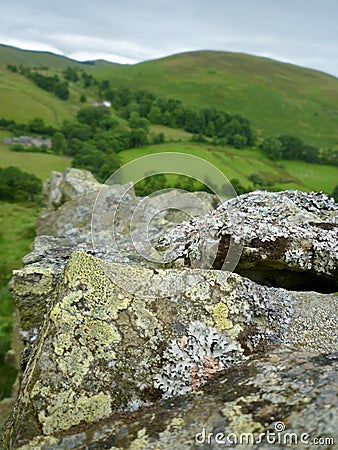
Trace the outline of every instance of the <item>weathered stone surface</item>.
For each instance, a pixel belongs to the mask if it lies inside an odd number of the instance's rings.
[[[330,295],[289,293],[285,290],[262,287],[237,275],[221,271],[203,271],[196,274],[194,270],[162,270],[140,269],[119,264],[107,263],[81,251],[72,255],[64,271],[55,301],[50,305],[45,323],[23,378],[19,397],[11,422],[11,438],[18,443],[28,438],[62,432],[82,423],[89,423],[109,417],[115,411],[132,411],[143,405],[149,405],[158,398],[180,395],[198,388],[216,372],[245,360],[250,354],[263,350],[269,345],[291,345],[295,348],[328,352],[337,348],[336,321],[337,297]],[[143,298],[133,294],[141,279],[143,287],[173,283],[184,273],[184,291],[174,297]]]
[[[166,192],[144,199],[137,199],[131,185],[102,186],[84,171],[69,170],[64,174],[55,173],[46,189],[49,202],[38,223],[39,233],[32,252],[24,258],[25,267],[13,274],[12,289],[21,323],[20,331],[24,346],[21,356],[22,378],[18,398],[0,439],[0,449],[64,449],[135,448],[158,449],[219,448],[232,446],[229,441],[218,444],[214,441],[201,443],[205,433],[236,434],[273,432],[275,423],[282,420],[287,432],[308,433],[313,437],[337,438],[337,311],[338,296],[310,291],[322,281],[331,293],[337,280],[337,205],[321,194],[306,194],[295,191],[280,193],[255,192],[224,203],[215,210],[217,199],[202,192],[195,197],[205,202],[204,216],[176,225],[195,212],[191,195],[176,191]],[[222,270],[205,270],[201,262],[212,259],[212,251],[217,251],[213,269],[220,268],[230,242],[243,252],[238,271],[264,284],[294,288],[306,285],[307,293],[260,285],[240,275]],[[175,267],[164,266],[146,240],[153,244],[164,234],[162,244],[170,247],[163,257]],[[264,442],[235,447],[271,449],[294,448],[293,444],[269,443],[265,434]],[[12,400],[0,403],[0,414],[10,407]],[[312,448],[311,443],[299,444],[299,448]],[[17,363],[17,352],[8,354]],[[117,242],[112,242],[112,228]],[[334,448],[329,442],[323,448]]]
[[[319,355],[314,353],[284,348],[269,350],[266,355],[257,355],[245,362],[225,370],[210,380],[203,390],[157,403],[134,412],[114,412],[107,418],[92,424],[84,424],[73,428],[58,435],[30,438],[20,445],[14,447],[22,450],[97,449],[125,449],[180,450],[206,448],[226,448],[276,450],[291,448],[309,449],[316,438],[326,439],[319,448],[327,449],[334,448],[333,442],[337,442],[338,398],[336,394],[338,386],[337,354]],[[276,431],[282,426],[280,422],[284,423],[285,431],[281,432]],[[237,438],[239,445],[234,445]]]
[[[65,202],[93,191],[98,191],[102,186],[94,177],[91,172],[85,170],[81,170],[73,168],[69,168],[63,173],[53,171],[50,178],[44,183],[43,189],[43,193],[47,201],[47,207],[52,208],[56,208]]]
[[[315,275],[317,284],[328,285],[331,292],[337,290],[338,276],[338,204],[324,194],[318,193],[305,193],[298,191],[287,191],[275,193],[256,191],[223,203],[209,215],[194,218],[189,222],[183,223],[160,240],[160,248],[171,247],[166,256],[168,261],[193,267],[203,267],[207,265],[217,268],[221,267],[226,259],[230,243],[234,245],[240,258],[236,271],[267,285],[277,285],[293,289],[306,289],[306,285],[311,283],[311,276]]]

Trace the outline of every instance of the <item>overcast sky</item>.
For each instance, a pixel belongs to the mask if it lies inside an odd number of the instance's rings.
[[[189,50],[211,49],[246,53],[264,56],[320,70],[338,76],[338,0],[123,0],[119,1],[113,0],[59,0],[51,2],[44,0],[0,0],[1,12],[0,43],[36,50],[47,50],[81,60],[97,59],[101,58],[120,63],[134,63]]]

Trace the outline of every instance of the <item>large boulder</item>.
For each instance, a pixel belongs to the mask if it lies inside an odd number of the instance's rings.
[[[166,251],[167,262],[171,264],[196,267],[226,268],[230,265],[232,269],[236,267],[236,271],[262,284],[280,286],[292,289],[312,289],[333,292],[338,290],[338,204],[322,193],[305,193],[298,191],[270,192],[256,191],[223,203],[210,214],[193,218],[191,221],[183,223],[160,239],[158,248]]]
[[[236,448],[282,449],[297,445],[306,449],[318,438],[326,439],[328,449],[336,436],[337,406],[337,296],[328,292],[337,291],[337,205],[322,194],[287,191],[283,193],[254,192],[217,205],[217,199],[207,194],[189,194],[175,190],[144,198],[136,198],[132,185],[100,185],[88,172],[72,169],[63,174],[54,173],[44,190],[50,201],[38,220],[38,234],[32,252],[24,257],[25,267],[14,272],[11,285],[17,309],[22,345],[15,345],[8,355],[16,364],[21,347],[21,383],[15,405],[0,438],[0,449],[75,449],[116,448],[179,449],[230,446],[244,433],[249,440]],[[0,415],[11,407],[12,400],[0,403]],[[152,246],[163,236],[160,253]],[[278,441],[269,440],[273,432],[278,432]],[[189,219],[197,213],[195,204],[203,215]],[[236,268],[237,274],[226,270]]]
[[[288,448],[308,449],[317,446],[324,449],[333,449],[338,439],[337,425],[338,417],[338,361],[337,354],[320,355],[311,352],[299,351],[286,347],[271,349],[267,354],[258,355],[219,373],[202,390],[167,400],[162,400],[151,406],[145,406],[134,412],[113,412],[108,418],[92,423],[85,423],[58,434],[36,436],[12,447],[21,450],[49,450],[72,449],[80,450],[97,449],[113,449],[182,450],[204,448],[223,448],[277,450]]]
[[[116,411],[133,411],[142,406],[149,406],[161,398],[170,398],[200,389],[208,379],[224,369],[241,363],[256,353],[264,352],[270,346],[291,346],[296,350],[305,350],[326,353],[333,352],[337,347],[337,296],[311,293],[290,293],[282,289],[262,287],[237,275],[222,271],[170,270],[139,268],[113,263],[107,263],[84,252],[77,252],[72,254],[49,306],[39,338],[31,342],[32,352],[22,380],[20,393],[12,416],[8,424],[7,440],[17,446],[29,439],[65,432],[73,427],[108,418]],[[176,283],[180,279],[179,289],[171,296],[165,296],[166,287]]]

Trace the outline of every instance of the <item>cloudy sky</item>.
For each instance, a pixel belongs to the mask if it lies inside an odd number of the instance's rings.
[[[102,58],[119,63],[134,63],[188,50],[211,49],[246,53],[265,56],[320,70],[338,76],[338,0],[114,0],[60,0],[49,3],[45,0],[0,0],[1,12],[0,43],[36,50],[47,50],[81,60]]]

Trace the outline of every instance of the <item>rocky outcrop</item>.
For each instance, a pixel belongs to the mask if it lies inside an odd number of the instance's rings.
[[[162,211],[164,204],[171,204],[173,197],[181,206],[190,204],[189,198],[174,190],[143,200],[137,198],[128,186],[103,186],[95,182],[90,189],[90,174],[75,171],[53,176],[49,189],[50,203],[38,222],[46,234],[50,225],[53,236],[40,235],[36,239],[33,251],[24,258],[25,267],[13,274],[12,289],[21,320],[21,332],[24,348],[21,356],[22,376],[18,399],[3,431],[2,449],[120,448],[179,449],[230,446],[245,432],[250,442],[236,448],[257,448],[261,439],[261,448],[288,448],[288,433],[294,433],[305,449],[315,438],[338,439],[334,422],[337,418],[337,296],[310,291],[295,291],[259,284],[238,274],[223,270],[200,267],[202,250],[208,253],[225,229],[235,245],[243,246],[242,268],[250,260],[248,255],[256,254],[253,265],[267,260],[274,268],[288,264],[284,254],[307,242],[313,252],[313,236],[320,242],[331,242],[337,221],[337,206],[321,195],[287,192],[283,194],[254,193],[225,203],[213,212],[176,226],[183,217],[181,211]],[[182,264],[170,268],[150,257],[143,243],[144,223],[152,225],[147,228],[153,243],[166,232],[164,243],[172,246],[163,254]],[[104,194],[95,219],[102,219],[102,227],[96,227],[103,244],[97,248],[91,239],[91,206],[99,191]],[[337,241],[333,241],[333,249],[326,247],[325,277],[335,281]],[[114,226],[120,250],[110,248],[106,225]],[[277,257],[275,252],[280,238],[286,239],[287,243]],[[264,208],[273,217],[261,223],[259,218]],[[215,198],[200,194],[211,209],[215,204]],[[255,210],[257,226],[250,231],[244,230],[254,219]],[[317,273],[312,267],[296,267],[298,271]],[[237,208],[237,215],[226,213],[229,204]],[[131,211],[137,218],[128,229]],[[271,444],[269,433],[275,433],[278,439]],[[217,258],[222,256],[227,243],[219,251]],[[78,214],[83,204],[87,213]],[[326,223],[326,235],[320,233]],[[244,214],[244,203],[249,211]]]
[[[337,398],[338,371],[336,354],[321,356],[316,353],[307,352],[284,348],[274,348],[265,355],[261,355],[225,370],[214,377],[199,391],[159,402],[151,406],[145,406],[134,412],[112,412],[109,417],[93,423],[85,422],[81,426],[53,435],[40,435],[18,447],[22,450],[97,449],[120,449],[179,450],[205,448],[226,448],[278,450],[288,448],[312,448],[316,442],[321,442],[320,448],[333,449],[338,437],[336,424],[338,407]]]
[[[159,248],[163,250],[170,246],[170,250],[165,253],[169,263],[174,262],[178,265],[209,268],[224,268],[236,266],[236,271],[263,284],[287,287],[291,289],[305,289],[309,287],[332,291],[338,290],[338,204],[321,193],[305,193],[297,191],[286,191],[277,193],[256,191],[225,202],[209,215],[194,218],[180,225],[161,239]]]

